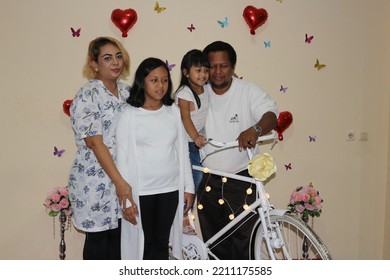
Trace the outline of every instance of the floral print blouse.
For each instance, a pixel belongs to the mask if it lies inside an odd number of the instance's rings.
[[[104,144],[107,146],[114,161],[116,160],[116,146],[115,133],[118,120],[121,111],[129,95],[130,87],[121,82],[117,82],[118,90],[118,98],[113,95],[104,85],[102,81],[98,80],[91,80],[80,89],[73,100],[70,109],[70,117],[77,148],[76,157],[71,168],[68,186],[69,187],[70,199],[73,210],[73,224],[78,229],[87,232],[95,232],[118,228],[118,220],[122,215],[114,185],[99,163],[92,150],[87,147],[84,138],[98,135],[102,135]]]

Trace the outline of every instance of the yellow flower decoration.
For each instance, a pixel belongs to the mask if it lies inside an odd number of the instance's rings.
[[[250,175],[258,180],[263,181],[264,181],[270,177],[271,175],[275,173],[277,169],[272,157],[267,153],[262,153],[264,154],[259,154],[255,155],[249,163],[248,167],[248,171]]]

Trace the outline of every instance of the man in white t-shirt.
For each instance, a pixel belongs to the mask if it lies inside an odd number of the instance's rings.
[[[276,127],[279,113],[275,102],[256,84],[233,77],[236,63],[236,52],[230,44],[221,41],[217,41],[208,45],[203,51],[208,57],[210,64],[209,80],[208,89],[210,93],[210,105],[205,127],[206,137],[221,142],[229,142],[238,140],[239,148],[225,150],[211,155],[205,158],[203,166],[214,169],[250,177],[247,170],[248,158],[245,148],[255,148],[257,138],[261,135],[266,134]],[[225,183],[222,190],[221,176],[205,174],[198,190],[198,204],[202,203],[203,209],[198,211],[199,220],[203,237],[205,241],[209,239],[224,226],[231,221],[228,215],[233,214],[237,217],[243,210],[244,203],[250,205],[255,199],[255,190],[252,195],[247,195],[246,191],[250,184],[230,179]],[[228,238],[211,251],[220,259],[249,259],[249,240],[252,229],[258,215],[255,215]],[[214,149],[210,145],[206,145],[202,152],[206,155]],[[227,202],[221,205],[218,201],[222,198]],[[204,191],[206,186],[211,186],[211,191]]]

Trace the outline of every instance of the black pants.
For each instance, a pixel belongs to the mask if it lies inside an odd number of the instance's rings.
[[[120,260],[121,258],[120,244],[121,234],[121,221],[119,218],[118,223],[118,228],[104,231],[100,232],[87,232],[84,245],[83,256],[83,260]]]
[[[228,216],[233,213],[236,218],[243,210],[243,204],[250,205],[255,201],[256,197],[255,193],[256,185],[229,178],[222,188],[221,176],[205,173],[200,184],[197,194],[197,202],[203,205],[203,209],[198,211],[199,221],[203,238],[206,241],[232,220]],[[251,232],[254,224],[258,218],[258,214],[249,214],[253,216],[245,223],[241,222],[237,225],[241,226],[228,238],[211,250],[219,259],[226,260],[241,260],[249,259],[249,244]],[[237,173],[240,175],[250,177],[247,170]],[[251,186],[253,191],[251,195],[247,195],[246,190]],[[204,191],[206,186],[210,186],[211,190],[208,192]],[[223,197],[225,202],[221,205],[218,201]],[[248,214],[244,221],[250,216]]]
[[[142,225],[145,240],[144,243],[144,251],[143,260],[169,260],[169,242],[170,232],[177,208],[178,204],[178,191],[153,195],[140,196],[140,205]]]

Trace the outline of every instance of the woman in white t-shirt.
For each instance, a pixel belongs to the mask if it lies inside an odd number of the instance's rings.
[[[209,104],[209,95],[204,86],[207,82],[209,77],[209,62],[207,57],[199,50],[193,49],[186,53],[183,58],[181,64],[181,78],[179,86],[175,94],[175,98],[176,102],[180,108],[181,117],[186,130],[190,155],[191,165],[201,166],[199,149],[207,143],[204,134],[204,130]],[[187,234],[196,234],[195,230],[192,226],[187,215],[184,219],[183,228],[183,232]],[[192,170],[196,194],[196,192],[203,175],[201,171]]]
[[[172,83],[168,67],[162,60],[155,58],[147,58],[141,63],[136,71],[134,81],[127,101],[130,105],[124,108],[119,120],[117,128],[117,162],[118,170],[133,189],[133,197],[139,211],[139,218],[136,212],[137,207],[129,204],[122,212],[126,220],[122,225],[122,259],[155,259],[160,260],[169,258],[169,243],[172,243],[173,255],[177,258],[181,259],[182,239],[181,225],[184,213],[188,212],[193,202],[194,194],[194,187],[185,132],[180,116],[179,110],[171,97],[172,89]]]

